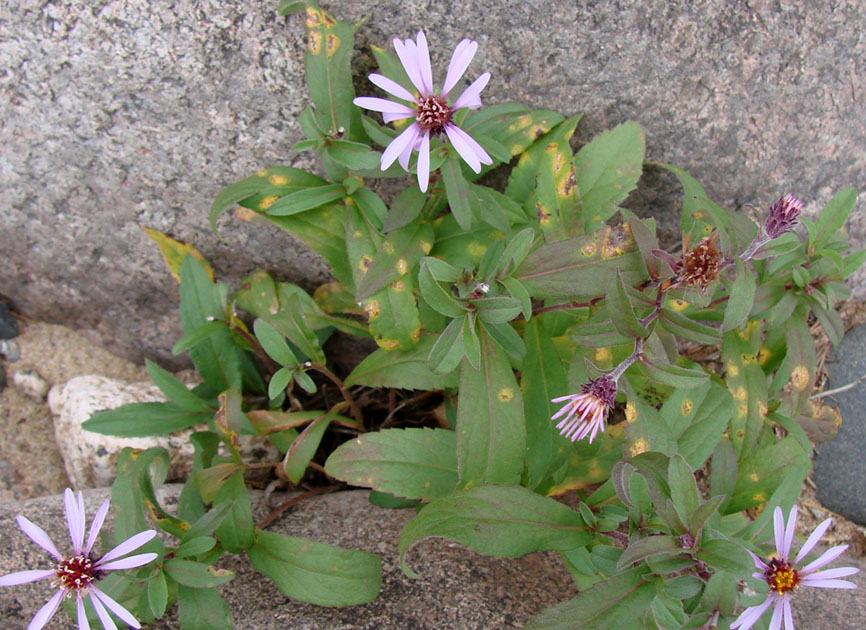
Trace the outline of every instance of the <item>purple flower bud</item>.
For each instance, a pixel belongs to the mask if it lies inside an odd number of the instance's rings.
[[[803,202],[789,193],[772,205],[764,226],[765,231],[770,239],[774,239],[793,228],[802,211],[803,206]]]
[[[689,533],[685,533],[677,538],[681,548],[688,550],[693,548],[695,543],[694,537]]]

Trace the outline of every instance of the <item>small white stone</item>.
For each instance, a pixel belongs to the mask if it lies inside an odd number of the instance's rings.
[[[28,369],[19,369],[14,372],[12,376],[12,382],[14,387],[21,393],[36,402],[43,402],[46,395],[49,389],[49,385],[36,371]]]
[[[166,399],[155,385],[148,383],[131,383],[99,376],[89,375],[74,378],[63,385],[52,387],[48,395],[48,402],[53,415],[56,442],[63,458],[66,472],[75,488],[110,486],[116,477],[116,464],[119,453],[126,447],[141,449],[163,447],[169,452],[170,464],[167,481],[184,480],[191,472],[194,450],[188,436],[194,431],[208,429],[204,424],[165,436],[131,438],[102,435],[84,430],[81,425],[95,413],[135,402],[160,402]],[[247,461],[278,461],[281,455],[268,439],[260,436],[241,435],[238,448]],[[221,445],[220,452],[225,455]]]

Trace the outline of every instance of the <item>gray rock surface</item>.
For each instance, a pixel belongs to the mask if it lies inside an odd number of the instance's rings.
[[[816,495],[822,505],[861,525],[866,525],[866,496],[863,492],[863,480],[866,476],[866,400],[866,384],[860,384],[856,388],[833,395],[843,419],[837,435],[833,440],[817,446],[812,478],[816,485]],[[866,373],[866,325],[860,325],[847,333],[838,347],[833,352],[827,363],[827,369],[831,379],[827,389],[840,387],[857,380]]]
[[[327,277],[322,262],[281,232],[231,219],[225,228],[226,246],[208,233],[207,207],[221,187],[271,163],[305,163],[289,149],[301,136],[295,117],[307,103],[302,74],[303,29],[298,18],[277,18],[275,0],[133,1],[37,3],[13,0],[0,4],[0,105],[4,109],[0,166],[0,257],[11,263],[0,268],[0,289],[29,315],[91,328],[115,350],[133,358],[146,354],[169,361],[167,350],[177,335],[176,286],[139,226],[153,227],[200,247],[224,278],[235,281],[256,266],[271,268],[309,288]],[[864,2],[838,3],[713,0],[690,2],[572,2],[568,0],[454,0],[447,2],[390,0],[368,3],[334,0],[325,6],[347,22],[368,17],[358,34],[359,45],[390,46],[390,39],[426,29],[438,75],[444,72],[452,48],[464,35],[477,39],[481,47],[469,73],[492,72],[484,102],[518,101],[571,113],[586,112],[577,136],[583,142],[603,128],[636,119],[646,129],[649,160],[675,163],[696,175],[717,202],[737,208],[752,204],[761,211],[787,190],[807,201],[807,212],[815,213],[835,192],[849,185],[866,191],[866,43]],[[654,214],[672,206],[670,178],[653,172],[629,203]],[[857,242],[866,241],[866,201],[860,200],[848,227]],[[854,282],[856,296],[866,296],[863,271]],[[365,73],[373,64],[366,51],[357,64]]]
[[[435,629],[486,630],[520,628],[529,616],[574,594],[571,578],[556,554],[536,554],[514,559],[495,559],[475,554],[454,543],[438,539],[424,541],[410,551],[410,563],[421,576],[415,580],[407,579],[397,564],[397,533],[414,514],[414,510],[387,510],[368,504],[366,491],[354,491],[315,498],[299,504],[292,512],[281,516],[268,529],[383,555],[383,583],[380,597],[366,605],[343,608],[322,608],[287,600],[270,581],[255,572],[243,557],[219,565],[237,572],[234,580],[219,590],[232,607],[236,630],[378,630]],[[57,496],[0,504],[0,574],[45,566],[48,556],[19,531],[13,517],[21,513],[42,526],[60,546],[67,537],[61,497]],[[50,590],[46,583],[0,589],[0,618],[12,627],[24,626]],[[108,490],[85,491],[88,516],[93,513]],[[147,630],[176,630],[179,624],[173,612],[150,626]],[[178,486],[169,486],[164,503],[170,506],[179,491]],[[261,503],[262,493],[254,493],[254,505]],[[56,620],[49,628],[67,627]],[[260,516],[268,511],[260,505]]]

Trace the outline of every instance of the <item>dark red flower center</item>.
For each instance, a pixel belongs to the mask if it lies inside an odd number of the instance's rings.
[[[91,583],[99,580],[106,573],[95,568],[97,559],[89,555],[79,555],[64,560],[58,564],[55,575],[60,586],[67,590],[79,590],[87,588]]]
[[[766,581],[772,590],[776,592],[780,595],[792,591],[800,581],[800,573],[787,562],[774,557],[768,563],[768,569],[765,570],[764,575]]]
[[[451,109],[443,98],[439,96],[434,95],[424,98],[417,102],[418,111],[416,119],[423,130],[428,131],[435,135],[442,133],[446,124],[451,122],[452,113]]]

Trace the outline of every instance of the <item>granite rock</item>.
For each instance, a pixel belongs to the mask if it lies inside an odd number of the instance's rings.
[[[193,431],[205,429],[204,425],[162,436],[129,438],[97,434],[83,429],[81,425],[96,412],[112,409],[130,403],[164,401],[164,397],[157,387],[149,383],[132,383],[100,376],[91,375],[75,377],[62,386],[55,386],[50,390],[48,400],[54,419],[54,434],[69,478],[75,488],[108,486],[115,480],[117,457],[125,447],[141,449],[163,447],[168,451],[171,463],[167,480],[184,480],[192,469],[194,448],[188,438]],[[239,450],[252,461],[277,461],[280,457],[279,452],[265,437],[242,435],[240,439]]]
[[[35,401],[40,402],[44,400],[49,388],[48,383],[35,370],[29,369],[17,369],[12,375],[12,383],[20,392]]]
[[[254,267],[265,267],[308,288],[328,277],[322,261],[280,231],[227,219],[221,243],[208,232],[207,209],[219,188],[274,162],[308,166],[310,157],[289,150],[301,136],[295,118],[307,103],[302,74],[303,32],[299,17],[278,18],[275,1],[178,0],[36,3],[12,0],[0,4],[0,103],[4,111],[0,165],[0,257],[11,263],[0,268],[0,287],[27,315],[92,329],[113,349],[136,359],[145,354],[171,364],[170,346],[178,336],[177,291],[155,248],[138,228],[149,225],[195,245],[213,262],[220,276],[234,283]],[[849,185],[866,191],[866,73],[866,13],[860,3],[816,3],[806,0],[713,1],[573,2],[566,0],[382,0],[373,4],[334,0],[326,8],[345,21],[360,21],[358,71],[365,74],[374,65],[366,45],[390,46],[392,36],[410,36],[423,27],[431,43],[434,65],[441,75],[453,47],[464,35],[477,39],[481,47],[469,73],[492,72],[485,103],[515,101],[585,115],[578,132],[579,142],[625,120],[637,120],[647,131],[647,159],[678,164],[703,182],[712,198],[728,207],[764,209],[788,190],[806,201],[812,215],[837,191]],[[654,171],[628,203],[642,213],[675,216],[677,188],[666,175]],[[866,241],[866,201],[861,198],[847,226],[857,244]],[[853,279],[855,296],[866,297],[866,270]],[[373,90],[362,78],[358,89]]]
[[[496,559],[469,552],[461,545],[435,538],[416,545],[410,553],[410,563],[421,577],[409,580],[398,567],[397,540],[400,529],[414,514],[413,510],[387,510],[369,504],[366,491],[352,491],[314,498],[301,503],[268,527],[270,531],[306,537],[347,548],[360,549],[383,555],[383,582],[380,596],[369,604],[344,608],[323,608],[288,600],[270,581],[254,571],[243,556],[220,562],[220,566],[237,572],[235,579],[219,589],[233,611],[235,630],[386,630],[458,628],[462,630],[496,630],[522,627],[528,617],[575,594],[570,575],[556,554],[531,554],[522,558]],[[44,566],[48,555],[29,541],[14,523],[14,515],[23,514],[43,527],[58,542],[67,536],[60,496],[0,504],[0,574]],[[0,618],[23,626],[49,592],[47,583],[0,589]],[[162,620],[146,626],[146,630],[177,630],[178,624],[175,611],[170,611]],[[87,514],[92,514],[109,490],[86,490]],[[171,507],[179,492],[178,485],[160,491],[164,504]],[[260,492],[253,492],[253,504],[259,516],[267,512]],[[65,627],[56,620],[50,629]]]
[[[830,441],[817,446],[812,478],[816,485],[816,495],[823,506],[861,525],[866,525],[866,495],[862,492],[863,480],[866,476],[866,460],[862,457],[866,449],[866,385],[862,384],[852,389],[833,395],[843,419],[836,437]],[[866,325],[860,325],[847,333],[840,344],[833,352],[826,364],[830,379],[828,389],[840,387],[857,380],[866,374]]]

